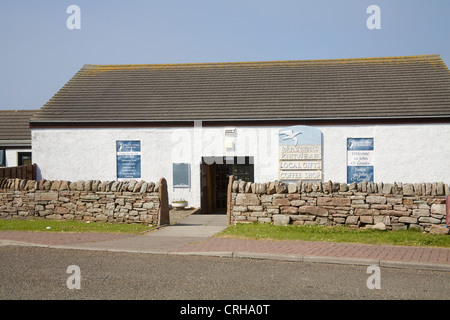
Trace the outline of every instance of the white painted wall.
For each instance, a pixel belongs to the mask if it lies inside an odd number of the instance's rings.
[[[157,181],[164,176],[168,183],[170,200],[184,198],[193,206],[200,206],[200,162],[202,156],[254,156],[254,164],[255,182],[266,182],[278,179],[278,132],[281,127],[259,127],[236,127],[237,135],[233,138],[225,138],[225,127],[167,128],[127,128],[105,129],[32,129],[32,142],[33,162],[39,166],[40,177],[50,180],[67,180],[71,181],[97,179],[104,181],[116,179],[116,140],[140,140],[142,159],[141,167],[142,179],[146,181]],[[315,126],[322,131],[323,159],[323,181],[346,182],[346,173],[347,137],[375,138],[375,160],[374,176],[375,182],[450,182],[450,143],[450,124],[427,125]],[[191,164],[191,188],[172,188],[172,163],[186,162]],[[225,139],[231,139],[235,144],[235,149],[230,151],[225,148]]]
[[[5,152],[6,163],[6,167],[13,167],[18,166],[18,153],[21,152],[30,152],[33,150],[29,149],[6,149]]]

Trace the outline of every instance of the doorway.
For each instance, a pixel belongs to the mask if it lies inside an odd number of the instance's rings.
[[[200,172],[201,190],[201,213],[226,213],[227,205],[227,189],[229,177],[230,175],[234,175],[236,179],[250,182],[254,182],[254,172],[253,157],[202,157]]]

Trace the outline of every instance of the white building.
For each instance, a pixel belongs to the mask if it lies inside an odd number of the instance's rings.
[[[438,54],[422,56],[331,60],[157,65],[86,65],[31,118],[33,162],[37,164],[40,177],[51,180],[102,180],[131,179],[155,181],[164,176],[168,183],[170,200],[185,199],[193,206],[201,206],[204,213],[225,210],[227,177],[231,173],[242,179],[258,182],[278,180],[316,180],[342,182],[368,180],[376,182],[450,182],[450,73]]]

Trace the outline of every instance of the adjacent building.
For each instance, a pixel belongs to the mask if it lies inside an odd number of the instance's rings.
[[[187,199],[191,206],[201,206],[203,212],[225,211],[228,176],[232,174],[246,181],[265,182],[277,180],[350,182],[369,181],[390,183],[395,182],[450,182],[450,72],[438,54],[418,56],[322,60],[151,65],[84,65],[31,119],[33,162],[37,164],[40,177],[52,180],[103,180],[130,179],[156,181],[162,176],[167,179],[171,200]]]
[[[31,164],[32,160],[31,139],[31,133],[29,121],[33,114],[37,110],[0,110],[0,167],[12,167]]]

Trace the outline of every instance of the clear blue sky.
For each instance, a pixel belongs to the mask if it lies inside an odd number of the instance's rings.
[[[450,68],[450,0],[308,0],[130,0],[126,1],[98,0],[0,0],[0,109],[39,109],[85,64],[147,64],[320,59],[439,54]],[[381,8],[381,30],[369,30],[365,24],[370,15],[365,10],[373,3]],[[70,15],[66,13],[67,7],[74,4],[81,8],[81,30],[69,30],[65,24]]]

